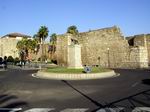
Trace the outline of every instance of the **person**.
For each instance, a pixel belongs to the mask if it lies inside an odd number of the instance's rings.
[[[25,55],[25,50],[21,50],[20,55],[21,60],[20,62],[21,66],[20,64],[21,69],[23,65],[25,68],[26,60],[26,55],[25,57],[26,53]]]
[[[4,61],[3,62],[5,71],[7,68],[7,56],[4,56]]]

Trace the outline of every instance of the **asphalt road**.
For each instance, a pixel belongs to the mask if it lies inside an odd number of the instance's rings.
[[[118,73],[120,73],[120,76],[111,78],[95,80],[76,81],[72,81],[52,80],[40,79],[32,77],[32,74],[38,72],[35,70],[29,70],[13,69],[9,69],[6,71],[0,71],[0,108],[12,108],[21,107],[24,111],[35,108],[51,108],[52,111],[57,112],[61,111],[62,112],[88,112],[95,111],[100,112],[100,109],[108,107],[115,108],[121,107],[133,109],[138,106],[146,107],[150,107],[150,85],[142,83],[142,80],[146,79],[150,79],[150,70],[120,70],[122,69],[114,70]]]

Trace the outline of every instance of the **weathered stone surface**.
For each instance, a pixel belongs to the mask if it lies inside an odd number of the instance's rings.
[[[69,68],[73,68],[77,69],[80,68],[84,68],[82,67],[81,56],[81,46],[79,45],[69,45],[68,48],[68,63],[67,67]]]
[[[14,38],[1,38],[0,41],[0,55],[1,57],[8,56],[18,57],[19,56],[18,49],[16,47],[18,40],[17,40]]]
[[[128,39],[129,43],[132,43],[132,46],[142,46],[147,48],[148,56],[148,61],[150,66],[150,34],[142,34],[140,35],[136,35],[131,37],[127,37],[127,38]]]
[[[139,52],[139,48],[130,48],[128,42],[122,35],[119,28],[115,26],[114,27],[106,28],[98,30],[94,30],[89,32],[78,33],[80,34],[76,35],[77,36],[69,34],[59,35],[57,38],[57,45],[56,49],[57,59],[59,65],[67,66],[68,61],[67,63],[68,55],[67,57],[68,50],[67,52],[68,46],[71,43],[71,39],[74,39],[78,41],[78,42],[81,46],[81,54],[82,64],[85,65],[91,65],[89,66],[95,65],[99,65],[103,67],[107,67],[120,68],[124,67],[129,68],[134,67],[132,68],[144,66],[143,65],[140,65],[141,63],[141,60],[146,62],[142,62],[143,63],[147,64],[146,58],[146,56],[144,60],[140,59],[139,61],[139,58],[142,58],[141,53],[142,53],[141,50]],[[145,65],[146,68],[148,66],[146,65]]]
[[[88,65],[90,66],[95,65],[99,65],[102,67],[124,68],[141,68],[148,67],[148,61],[150,65],[150,34],[146,34],[133,36],[127,39],[124,38],[119,28],[115,26],[113,27],[96,30],[94,30],[87,32],[80,33],[77,35],[73,35],[69,34],[59,35],[57,37],[56,52],[52,53],[53,54],[48,53],[48,45],[45,45],[43,53],[44,54],[48,57],[49,57],[54,60],[57,60],[58,64],[62,66],[68,66],[68,58],[69,60],[68,53],[68,46],[72,44],[72,41],[79,44],[81,47],[81,57],[82,65]],[[5,56],[9,56],[18,57],[19,54],[16,45],[19,40],[18,40],[14,38],[0,38],[0,56],[4,57]],[[32,57],[38,59],[41,55],[41,50],[36,54],[32,54]]]

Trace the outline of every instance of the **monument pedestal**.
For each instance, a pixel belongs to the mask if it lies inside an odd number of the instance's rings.
[[[83,68],[81,60],[81,46],[79,45],[69,45],[68,48],[68,68],[72,68],[76,69]]]

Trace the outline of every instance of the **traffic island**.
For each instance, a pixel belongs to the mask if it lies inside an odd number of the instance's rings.
[[[105,69],[93,68],[90,73],[84,73],[86,72],[82,70],[84,69],[75,69],[59,68],[49,68],[49,69],[41,71],[38,71],[36,75],[35,73],[33,76],[38,78],[47,79],[62,80],[83,80],[96,79],[100,79],[112,77],[118,76],[118,74],[116,74],[113,70],[107,69]]]

